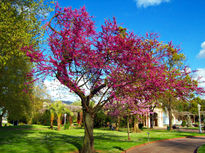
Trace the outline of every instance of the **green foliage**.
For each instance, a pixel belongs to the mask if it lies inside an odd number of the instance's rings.
[[[102,127],[106,125],[106,120],[107,116],[105,114],[103,110],[99,110],[101,111],[97,112],[94,118],[94,127],[99,127],[97,128]]]
[[[182,102],[175,105],[176,107],[174,108],[180,112],[186,111],[196,115],[198,115],[198,104],[202,105],[201,106],[201,111],[205,111],[205,100],[198,97],[192,97],[194,98],[187,102]]]
[[[181,125],[183,126],[181,127],[185,127],[186,126],[186,122],[187,121],[183,120]]]
[[[201,146],[200,146],[197,152],[198,153],[204,153],[205,151],[205,144]]]
[[[51,115],[49,111],[47,110],[43,111],[45,112],[38,112],[34,118],[32,119],[32,123],[35,124],[44,125],[49,126],[50,124],[50,120],[51,116],[50,118]],[[56,116],[54,116],[54,120],[53,124],[56,125],[57,125]]]
[[[67,129],[69,129],[70,125],[70,123],[68,121],[64,126],[65,131]]]
[[[56,113],[57,116],[61,116],[62,114],[66,114],[65,113],[70,115],[73,116],[73,112],[72,112],[67,108],[65,107],[67,106],[60,101],[57,101],[51,104],[51,106],[52,106],[50,110],[51,110]]]
[[[143,124],[141,123],[140,122],[138,126],[140,127],[138,128],[142,130],[143,128]]]
[[[81,106],[81,101],[76,101],[71,104],[72,105],[77,106]]]
[[[20,120],[20,119],[28,121],[33,117],[32,108],[32,84],[24,84],[27,82],[31,81],[32,77],[28,78],[27,74],[30,72],[33,65],[28,61],[26,56],[21,50],[22,45],[33,45],[35,49],[40,45],[41,39],[43,33],[40,20],[43,16],[49,9],[43,2],[42,0],[1,0],[0,7],[0,70],[0,108],[4,108],[8,112],[8,116],[10,120]]]
[[[192,123],[190,115],[188,115],[187,118],[187,127],[191,127],[192,125]]]

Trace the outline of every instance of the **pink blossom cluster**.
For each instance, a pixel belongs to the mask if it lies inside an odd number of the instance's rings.
[[[72,10],[72,7],[62,8],[56,5],[56,9],[55,14],[51,20],[44,26],[47,30],[49,36],[48,40],[50,49],[44,50],[35,50],[32,46],[21,48],[26,54],[32,62],[36,63],[33,73],[38,76],[41,76],[42,74],[54,76],[64,85],[68,87],[72,91],[78,95],[81,99],[85,99],[86,96],[83,87],[85,85],[91,94],[87,96],[90,100],[95,95],[101,92],[103,96],[108,97],[106,102],[105,98],[101,98],[98,104],[103,105],[109,102],[113,109],[118,104],[124,109],[129,108],[132,114],[147,112],[151,101],[165,91],[171,90],[181,96],[182,96],[193,90],[198,90],[197,85],[192,82],[178,79],[184,75],[176,70],[168,71],[166,64],[162,61],[165,59],[171,54],[169,50],[174,47],[170,43],[165,47],[162,43],[157,40],[158,36],[152,33],[150,34],[147,33],[144,37],[136,35],[132,32],[122,31],[122,27],[118,26],[115,18],[112,20],[105,20],[105,24],[101,26],[101,31],[97,31],[94,26],[94,22],[84,7]],[[173,49],[171,51],[177,53],[179,49]],[[105,90],[106,86],[109,90]]]

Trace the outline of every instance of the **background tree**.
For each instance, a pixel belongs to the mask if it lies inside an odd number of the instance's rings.
[[[54,103],[50,103],[49,105],[48,103],[47,109],[49,110],[50,114],[50,128],[53,129],[53,123],[55,116],[55,107]]]
[[[60,130],[61,120],[62,115],[66,113],[67,113],[71,116],[73,116],[73,115],[69,109],[65,107],[67,106],[60,101],[57,101],[52,104],[54,105],[50,104],[54,107],[52,107],[52,112],[54,108],[54,112],[55,112],[57,116],[57,120],[58,130]]]
[[[0,4],[0,34],[0,75],[0,107],[3,108],[3,112],[8,111],[9,118],[12,120],[17,120],[27,117],[31,109],[31,99],[32,91],[30,88],[34,85],[30,84],[26,84],[26,82],[32,81],[32,77],[28,78],[27,75],[31,70],[32,65],[24,53],[20,51],[22,46],[25,45],[32,44],[36,48],[39,44],[42,31],[40,27],[40,20],[42,16],[46,10],[47,6],[43,4],[43,1],[25,0],[2,0]],[[23,92],[24,88],[28,93]]]
[[[176,102],[185,101],[189,99],[194,93],[200,94],[204,93],[204,92],[203,88],[199,88],[198,85],[197,81],[193,80],[191,76],[191,72],[188,67],[187,68],[184,64],[185,57],[184,54],[180,53],[180,49],[179,48],[175,48],[172,43],[167,44],[162,47],[168,48],[167,49],[168,55],[166,58],[162,58],[163,61],[166,65],[168,74],[167,77],[166,81],[165,81],[169,88],[167,88],[167,89],[162,96],[163,97],[160,102],[161,102],[163,106],[167,108],[168,112],[169,120],[169,128],[171,131],[172,127],[172,112],[174,105]]]
[[[5,69],[2,69],[3,75],[0,76],[1,95],[0,98],[0,107],[3,108],[3,112],[7,112],[8,114],[9,120],[24,120],[26,123],[30,118],[30,114],[29,116],[32,106],[32,101],[31,97],[32,91],[30,88],[33,84],[26,84],[24,83],[28,81],[27,76],[27,72],[28,74],[31,70],[31,65],[28,65],[24,59],[23,61],[23,57],[13,57],[8,64],[7,62]],[[24,92],[24,89],[26,89],[27,93]]]

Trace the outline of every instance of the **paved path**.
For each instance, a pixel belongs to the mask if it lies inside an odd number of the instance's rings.
[[[126,153],[194,153],[195,149],[199,146],[203,144],[205,144],[205,137],[189,137],[185,138],[179,138],[167,140],[160,141],[153,143],[149,143],[151,144],[137,146],[126,151]]]

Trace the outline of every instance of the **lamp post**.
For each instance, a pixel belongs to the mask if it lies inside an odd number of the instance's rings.
[[[200,110],[201,106],[202,105],[198,104],[198,109],[199,121],[199,133],[202,133],[201,124],[201,123]]]
[[[64,125],[66,125],[66,118],[67,114],[64,114]]]

